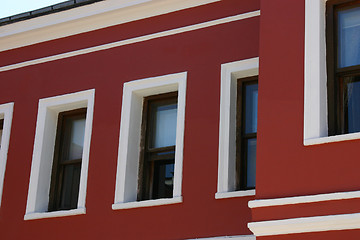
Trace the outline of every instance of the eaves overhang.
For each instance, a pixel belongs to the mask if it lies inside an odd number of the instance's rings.
[[[10,24],[0,26],[0,51],[4,51],[52,40],[113,26],[156,16],[220,1],[222,0],[105,0],[86,5],[69,9],[65,11],[56,12],[33,18],[28,19]]]

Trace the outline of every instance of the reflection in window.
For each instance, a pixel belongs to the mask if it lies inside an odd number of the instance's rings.
[[[151,128],[153,129],[154,133],[151,140],[151,147],[158,148],[163,147],[174,146],[176,138],[177,112],[177,103],[164,105],[160,102],[154,102],[152,105],[152,111],[151,115],[155,119],[153,119]]]
[[[345,113],[345,131],[349,133],[358,132],[360,132],[360,120],[359,122],[360,116],[360,77],[359,75],[357,76],[352,76],[344,77],[343,80],[343,102],[344,106],[343,106]]]
[[[54,154],[54,159],[52,172],[49,202],[49,211],[64,210],[74,209],[77,208],[79,189],[82,157],[84,138],[86,114],[86,108],[82,109],[78,109],[59,113],[57,133]]]
[[[138,200],[143,200],[165,198],[171,198],[173,194],[174,163],[175,155],[176,125],[177,127],[177,92],[152,96],[144,98],[142,129],[141,151],[140,158]]]
[[[342,68],[356,65],[360,65],[360,7],[349,8],[351,9],[338,10],[338,38],[339,44],[338,48],[339,60],[338,67]]]
[[[249,78],[238,79],[237,113],[237,160],[236,164],[237,182],[237,189],[240,190],[254,189],[256,184],[255,182],[256,178],[256,157],[257,135],[257,116],[258,94],[258,88],[257,77],[249,77]]]

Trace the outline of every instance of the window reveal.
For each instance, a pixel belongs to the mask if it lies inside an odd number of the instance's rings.
[[[141,146],[139,170],[138,192],[138,196],[137,200],[144,200],[164,198],[173,198],[173,183],[174,173],[176,134],[177,118],[177,92],[169,93],[151,96],[144,98],[141,141]]]

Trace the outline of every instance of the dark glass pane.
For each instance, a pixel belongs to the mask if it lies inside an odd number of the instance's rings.
[[[346,77],[345,76],[344,81],[346,85],[344,97],[345,101],[345,121],[347,118],[347,133],[360,132],[360,76],[352,76],[350,77]]]
[[[61,191],[61,196],[60,209],[64,210],[65,209],[73,209],[77,208],[78,195],[79,191],[80,175],[81,169],[81,165],[80,163],[78,164],[68,165],[64,165],[63,177],[63,181]]]
[[[65,127],[66,127],[65,131],[64,142],[67,145],[63,147],[68,150],[64,154],[63,159],[64,160],[71,160],[80,159],[82,158],[83,146],[84,142],[85,124],[86,120],[84,115],[84,117],[79,119],[69,118],[66,119]]]
[[[169,160],[174,159],[175,151],[168,151],[164,152],[159,152],[151,153],[150,158],[149,156],[148,161],[159,160]]]
[[[172,161],[167,163],[161,162],[155,162],[154,177],[154,190],[153,199],[164,198],[171,198],[173,195],[173,188],[174,166],[174,162]]]
[[[360,7],[356,7],[350,9],[342,10],[338,12],[338,40],[339,44],[338,49],[338,57],[339,55],[338,63],[338,67],[342,68],[350,66],[359,65],[360,63]]]
[[[245,132],[246,134],[251,133],[256,133],[257,131],[257,115],[258,95],[258,85],[257,83],[255,84],[249,84],[245,85],[245,105],[244,103],[245,109]]]
[[[1,119],[0,122],[0,148],[2,143],[3,128],[4,119]]]
[[[176,136],[177,114],[177,103],[166,104],[156,103],[156,102],[152,104],[152,111],[151,115],[152,119],[151,129],[152,133],[152,137],[150,147],[153,148],[158,148],[170,146],[174,146],[176,141]]]
[[[251,138],[253,139],[247,139],[246,144],[246,156],[247,174],[247,178],[246,183],[247,181],[246,187],[249,188],[255,188],[256,182],[256,153],[257,139],[255,138]]]

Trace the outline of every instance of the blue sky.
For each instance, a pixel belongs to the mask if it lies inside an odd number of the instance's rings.
[[[33,10],[52,5],[58,3],[66,1],[64,0],[0,0],[1,4],[0,11],[0,18],[6,17],[20,13],[21,13]]]

